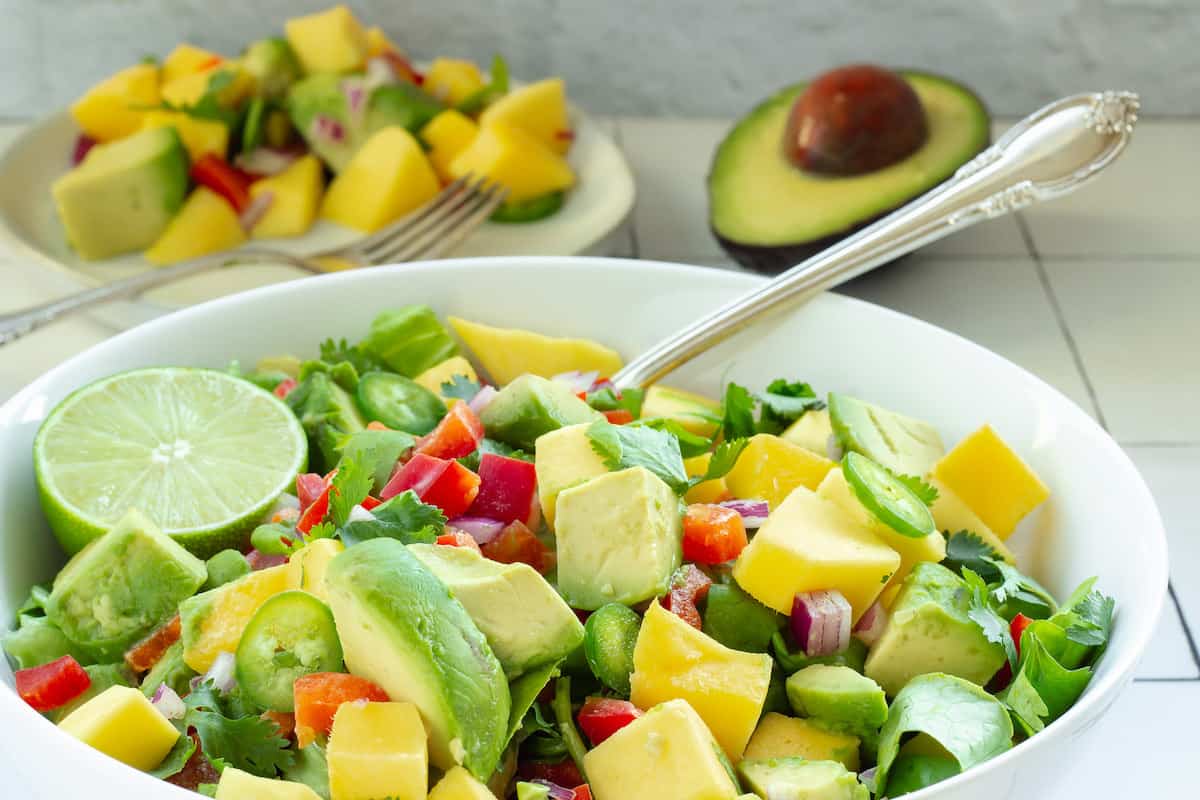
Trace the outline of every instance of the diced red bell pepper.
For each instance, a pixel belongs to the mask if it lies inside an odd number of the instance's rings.
[[[157,629],[125,653],[124,659],[127,665],[135,672],[139,673],[148,671],[158,662],[167,649],[181,638],[181,618],[177,613],[170,621]]]
[[[417,70],[405,57],[393,50],[388,50],[382,53],[382,57],[386,60],[396,73],[399,78],[419,86],[423,85],[424,81],[424,75]]]
[[[551,566],[550,554],[545,547],[529,529],[519,521],[514,521],[508,525],[492,540],[480,547],[483,555],[492,560],[503,563],[527,563],[540,573],[546,572]]]
[[[249,188],[251,181],[250,177],[231,166],[223,158],[211,153],[203,156],[192,164],[189,175],[197,184],[207,187],[225,199],[233,208],[239,214],[247,208],[250,202]]]
[[[302,533],[306,534],[325,517],[329,509],[329,497],[331,489],[331,485],[326,485],[321,493],[302,513],[296,525],[296,529]]]
[[[1024,631],[1034,620],[1019,612],[1010,622],[1010,634],[1013,638],[1018,656],[1020,655],[1021,649],[1021,640]]]
[[[273,394],[281,399],[285,398],[298,386],[298,382],[294,378],[288,377],[278,383],[273,390]]]
[[[89,688],[91,684],[90,677],[80,664],[70,655],[66,655],[54,661],[39,666],[16,671],[14,675],[17,691],[20,697],[36,710],[42,712],[55,709],[73,700]]]
[[[257,571],[267,569],[285,564],[289,558],[285,555],[279,554],[266,554],[256,549],[251,549],[246,555],[246,559],[252,571]]]
[[[748,542],[746,530],[741,515],[734,509],[712,504],[692,504],[687,507],[683,522],[683,556],[685,560],[703,564],[719,564],[735,559],[746,546]]]
[[[454,404],[432,432],[422,438],[415,452],[443,459],[455,459],[464,457],[475,451],[484,437],[484,427],[479,418],[465,402]]]
[[[471,505],[479,491],[480,477],[456,461],[441,459],[418,452],[394,474],[380,494],[381,498],[385,500],[412,489],[423,502],[439,507],[449,518],[461,517]]]
[[[634,421],[633,413],[626,409],[615,409],[602,412],[609,423],[616,425],[624,425]]]
[[[260,716],[265,719],[275,723],[279,729],[279,736],[286,738],[292,738],[295,732],[296,726],[296,718],[294,713],[266,710]]]
[[[664,607],[697,629],[702,629],[702,620],[698,607],[706,596],[713,581],[693,564],[687,564],[674,574],[670,590],[663,603]]]
[[[1010,635],[1014,642],[1018,659],[1021,652],[1021,640],[1023,632],[1034,620],[1022,614],[1018,613],[1010,622]],[[997,692],[1007,687],[1013,678],[1012,665],[1006,661],[988,683],[987,687],[988,691]]]
[[[573,800],[592,800],[592,795],[590,791],[590,785],[586,783],[578,786],[573,789],[574,795]]]
[[[305,511],[321,494],[325,489],[328,483],[321,475],[314,473],[305,473],[297,476],[296,483],[297,495],[301,512]]]
[[[97,144],[97,140],[85,134],[81,134],[77,137],[72,157],[72,165],[77,166],[84,160],[92,148]]]
[[[389,698],[385,690],[367,679],[344,673],[313,673],[297,678],[293,686],[297,743],[301,748],[312,742],[318,733],[329,734],[336,712],[343,703],[358,700],[387,702]]]
[[[364,498],[360,504],[365,510],[369,511],[381,505],[383,501],[369,495]]]
[[[555,131],[554,136],[557,140],[566,141],[574,141],[576,137],[575,131],[570,129],[560,129]]]
[[[481,481],[480,489],[469,511],[469,515],[488,518],[508,523],[528,520],[535,501],[537,486],[536,469],[534,463],[491,453],[485,453],[480,457],[479,474]]]
[[[457,529],[447,528],[447,532],[439,536],[436,540],[436,544],[445,546],[464,547],[468,549],[472,549],[477,552],[481,552],[480,546],[470,534]]]
[[[583,779],[576,764],[569,758],[560,762],[550,763],[531,761],[519,762],[517,772],[520,778],[527,781],[534,780],[544,780],[562,786],[575,786],[582,783]]]
[[[589,697],[583,705],[577,717],[579,725],[594,747],[598,745],[616,732],[642,715],[643,712],[630,702],[613,698]]]

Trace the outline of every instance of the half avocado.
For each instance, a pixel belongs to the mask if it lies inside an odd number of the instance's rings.
[[[784,154],[783,140],[791,108],[809,84],[799,83],[781,90],[740,120],[717,148],[707,181],[711,228],[724,249],[743,266],[768,273],[778,273],[810,257],[939,184],[990,143],[990,117],[981,100],[967,88],[943,77],[908,70],[899,73],[917,94],[925,111],[929,136],[921,147],[903,160],[873,172],[847,177],[832,177],[806,172],[795,167]]]

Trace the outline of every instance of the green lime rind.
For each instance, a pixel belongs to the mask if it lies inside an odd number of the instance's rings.
[[[277,397],[252,384],[223,372],[193,368],[149,368],[120,373],[82,387],[60,402],[43,421],[34,442],[34,468],[42,507],[52,530],[69,556],[105,532],[132,506],[140,509],[173,538],[201,559],[244,543],[250,531],[307,464],[307,441],[298,419]]]
[[[918,495],[886,469],[870,459],[855,452],[848,452],[843,460],[843,471],[847,481],[863,506],[888,527],[904,536],[912,538],[922,538],[936,531],[936,524],[928,507]]]

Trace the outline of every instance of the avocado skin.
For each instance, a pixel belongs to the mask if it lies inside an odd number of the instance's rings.
[[[767,246],[744,243],[723,236],[712,223],[711,212],[709,218],[709,229],[722,248],[732,259],[745,268],[768,275],[777,275],[809,259],[841,241],[857,233],[909,203],[918,193],[878,214],[851,223],[841,230],[816,239],[784,245]],[[972,90],[941,74],[899,68],[897,72],[903,75],[916,74],[940,80],[955,85],[963,94],[973,98],[991,120],[985,102]],[[954,166],[954,171],[992,144],[989,125],[987,135],[976,150]],[[784,92],[801,89],[805,84],[799,83],[775,93],[754,108],[744,119],[752,115]],[[953,170],[944,180],[926,190],[931,191],[954,176]],[[881,266],[887,266],[902,261],[905,256],[901,256]],[[706,179],[711,178],[712,166]],[[740,125],[740,119],[734,129]]]

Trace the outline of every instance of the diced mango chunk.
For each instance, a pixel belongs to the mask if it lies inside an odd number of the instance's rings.
[[[699,483],[688,491],[685,495],[685,502],[690,503],[717,503],[729,498],[731,494],[724,478],[716,478]],[[711,460],[711,454],[706,453],[684,460],[684,466],[689,477],[697,477],[705,474]]]
[[[826,455],[828,451],[828,441],[833,432],[828,409],[815,409],[806,412],[779,436],[784,439],[822,456]]]
[[[188,152],[190,159],[194,162],[206,155],[212,154],[224,159],[228,149],[229,139],[229,127],[221,120],[199,118],[183,112],[163,110],[146,111],[143,120],[143,129],[162,127],[174,127]]]
[[[570,166],[564,158],[524,129],[500,121],[484,122],[478,134],[467,148],[450,162],[449,173],[454,179],[468,175],[485,176],[503,185],[509,190],[508,201],[519,202],[570,188],[575,183],[575,176]]]
[[[310,787],[302,783],[261,777],[227,766],[222,772],[214,798],[218,800],[321,800],[320,796]]]
[[[685,700],[706,724],[729,758],[735,761],[741,757],[759,719],[770,682],[772,660],[769,655],[742,652],[728,648],[690,625],[655,601],[646,612],[634,652],[634,671],[631,676],[631,701],[643,710],[677,698]]]
[[[555,152],[561,155],[568,152],[573,138],[567,103],[565,82],[560,78],[549,78],[517,89],[502,97],[486,109],[481,116],[482,123],[502,122],[521,128]]]
[[[286,565],[288,572],[288,586],[297,587],[314,595],[323,601],[328,602],[327,592],[324,581],[329,562],[344,549],[343,543],[338,539],[325,538],[315,540],[294,553],[290,556]]]
[[[704,396],[684,390],[655,385],[646,389],[641,412],[641,418],[666,418],[676,421],[685,429],[698,435],[709,437],[714,435],[719,424],[720,410],[720,403]]]
[[[254,78],[234,64],[211,70],[185,74],[168,82],[164,80],[162,87],[162,99],[174,105],[183,107],[195,105],[209,92],[214,79],[227,82],[216,94],[219,104],[227,108],[233,108],[248,98],[255,88]]]
[[[364,232],[373,232],[395,221],[435,197],[440,189],[437,177],[416,139],[403,127],[391,126],[374,133],[360,148],[328,187],[321,209],[322,217]]]
[[[425,800],[428,780],[427,734],[416,706],[410,703],[379,702],[341,704],[335,716],[327,751],[331,800],[374,800],[385,797],[397,800]]]
[[[803,487],[794,489],[783,503],[772,509],[768,519],[736,561],[733,571],[734,578],[742,588],[762,603],[784,614],[790,614],[797,592],[837,589],[850,601],[855,622],[875,600],[901,563],[901,556],[868,530],[857,523],[836,504]]]
[[[308,74],[327,72],[350,72],[362,69],[366,62],[369,46],[367,33],[349,8],[341,3],[325,11],[290,19],[285,24],[285,33],[287,40],[304,70]]]
[[[938,496],[931,508],[938,530],[952,534],[965,530],[977,535],[1000,554],[1007,562],[1015,564],[1015,556],[1003,541],[946,485],[934,478],[930,478],[930,483],[938,492]]]
[[[526,372],[546,378],[570,371],[588,372],[594,370],[602,376],[610,376],[620,369],[623,363],[620,355],[610,348],[588,339],[553,337],[515,328],[500,328],[449,316],[448,320],[455,332],[463,341],[484,369],[497,384],[504,386]]]
[[[828,731],[805,719],[790,717],[774,712],[768,712],[761,719],[745,750],[743,758],[749,760],[760,760],[791,757],[799,757],[809,760],[827,760],[838,761],[851,771],[858,771],[860,764],[859,750],[860,742],[858,736]]]
[[[137,689],[123,686],[112,686],[68,714],[58,725],[62,730],[98,750],[128,765],[144,771],[152,769],[158,765],[178,740],[180,733],[151,703],[148,698]]]
[[[476,64],[467,60],[444,58],[435,58],[425,73],[425,79],[421,88],[451,106],[456,106],[473,94],[484,87],[485,83],[483,75]]]
[[[1049,489],[1023,460],[1004,442],[990,425],[985,425],[960,442],[933,467],[932,475],[957,495],[1000,539],[1007,539],[1025,516],[1049,497]]]
[[[422,128],[419,135],[422,141],[430,148],[428,156],[440,178],[447,182],[452,180],[450,166],[454,159],[470,145],[478,134],[479,125],[469,117],[454,109],[448,109],[439,113]]]
[[[181,635],[184,646],[184,662],[196,672],[203,673],[207,671],[220,653],[236,651],[243,631],[260,606],[276,594],[289,589],[300,588],[292,583],[292,570],[286,564],[254,572],[233,582],[192,597],[181,604],[182,631]]]
[[[163,60],[161,68],[163,82],[168,83],[186,75],[210,70],[225,61],[220,55],[208,50],[186,43],[179,43]]]
[[[471,773],[461,766],[456,766],[444,774],[442,778],[429,793],[428,800],[496,800],[495,795],[489,790],[487,786],[477,780]]]
[[[535,441],[535,464],[538,483],[538,493],[544,519],[550,528],[554,527],[557,497],[560,492],[609,472],[603,461],[591,446],[587,433],[588,423],[564,427],[542,435]]]
[[[255,239],[298,236],[308,232],[316,217],[324,188],[322,167],[318,157],[308,153],[294,162],[278,174],[258,180],[250,186],[251,197],[255,198],[270,193],[270,205],[251,230],[251,236]]]
[[[139,64],[120,71],[92,88],[70,107],[71,115],[85,134],[100,142],[107,142],[130,135],[141,128],[147,110],[160,104],[159,71],[156,66],[149,64]]]
[[[471,381],[478,381],[478,375],[468,360],[461,356],[454,356],[428,369],[413,379],[416,383],[441,396],[443,384],[453,381],[455,376],[462,376]]]
[[[765,499],[773,510],[796,488],[800,486],[814,491],[828,472],[835,467],[834,462],[809,450],[770,434],[757,434],[751,438],[734,466],[725,479],[730,492],[739,499]]]
[[[946,556],[946,539],[937,531],[920,538],[908,537],[896,531],[881,521],[860,502],[847,481],[841,468],[835,468],[828,473],[817,490],[817,494],[835,503],[860,526],[868,530],[901,556],[901,564],[889,581],[888,587],[898,585],[908,574],[916,563],[923,561],[941,562]]]
[[[597,800],[663,800],[668,796],[673,800],[734,800],[738,795],[738,788],[723,764],[713,736],[695,710],[685,700],[672,700],[656,707],[622,728],[585,755],[584,762],[592,795]]]
[[[401,50],[394,44],[383,30],[378,26],[372,26],[366,29],[365,33],[367,48],[367,58],[374,58],[390,52],[395,53],[401,53]]]
[[[206,187],[200,186],[190,194],[179,211],[156,241],[143,253],[146,260],[155,265],[171,264],[239,246],[246,241],[246,234],[234,209],[225,199]]]

